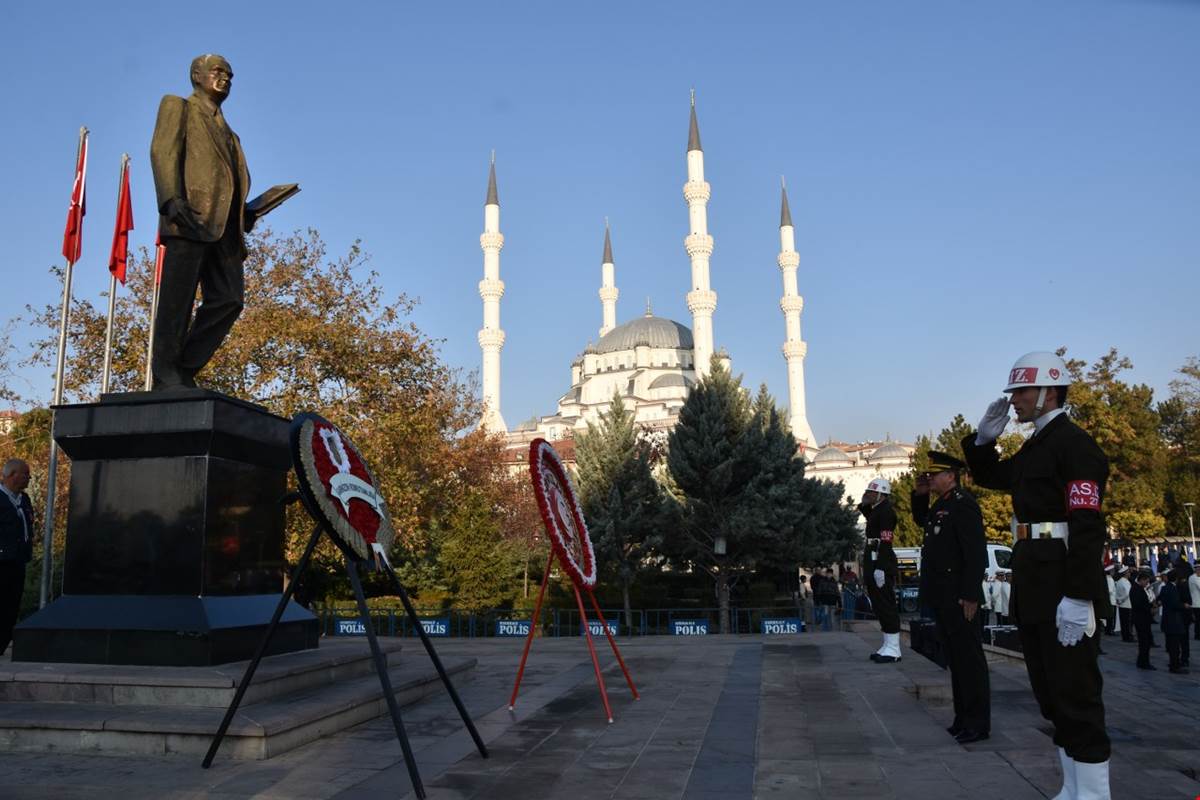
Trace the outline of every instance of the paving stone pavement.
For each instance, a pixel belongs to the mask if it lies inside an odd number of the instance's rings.
[[[868,660],[879,634],[835,632],[787,636],[648,637],[620,642],[642,698],[634,700],[607,648],[600,650],[615,721],[605,720],[586,649],[579,639],[537,640],[514,712],[506,707],[522,643],[501,639],[439,641],[439,652],[479,658],[474,677],[458,688],[492,754],[481,759],[444,693],[404,710],[404,719],[430,800],[562,798],[566,800],[740,800],[744,798],[955,798],[1019,800],[1050,797],[1059,789],[1058,761],[1020,663],[992,663],[993,727],[991,740],[962,748],[945,734],[951,708],[919,700],[915,686],[944,686],[947,674],[907,649],[900,665],[876,665]],[[389,717],[383,717],[264,762],[241,762],[219,757],[210,771],[201,769],[197,759],[172,756],[144,757],[0,752],[0,798],[226,799],[414,797]],[[1200,720],[1200,677],[1135,670],[1133,646],[1106,637],[1103,663],[1110,732],[1114,738],[1113,797],[1196,798],[1200,793]],[[414,647],[405,658],[426,657]]]

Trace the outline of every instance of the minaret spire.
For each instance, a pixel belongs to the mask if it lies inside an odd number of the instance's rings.
[[[794,245],[794,231],[785,185],[781,181],[780,252],[777,261],[782,274],[783,290],[780,306],[785,317],[786,337],[782,350],[787,364],[789,403],[789,420],[792,433],[802,449],[816,446],[816,440],[809,425],[806,414],[804,375],[804,360],[808,346],[801,338],[800,318],[804,300],[798,293],[797,274],[800,259]]]
[[[482,352],[482,390],[483,412],[480,424],[489,433],[505,432],[507,428],[500,412],[500,355],[506,335],[500,327],[500,300],[504,292],[504,284],[500,277],[500,252],[505,242],[499,228],[500,209],[496,184],[495,155],[493,150],[491,160],[487,196],[485,203],[485,222],[480,244],[484,254],[484,276],[479,285],[479,292],[483,302],[483,326],[477,335]]]
[[[691,289],[686,296],[688,307],[693,316],[694,366],[696,374],[702,377],[708,374],[713,348],[712,318],[717,302],[717,293],[711,290],[709,278],[709,262],[713,247],[713,238],[708,234],[706,206],[711,194],[710,185],[704,180],[704,156],[701,146],[695,107],[694,89],[692,93],[687,161],[687,181],[682,190],[689,209],[689,233],[685,240],[685,248],[691,261]]]
[[[615,271],[608,220],[605,218],[605,235],[602,262],[602,283],[599,293],[603,309],[602,326],[599,331],[601,338],[616,326],[616,302],[619,296],[619,291],[615,285]]]

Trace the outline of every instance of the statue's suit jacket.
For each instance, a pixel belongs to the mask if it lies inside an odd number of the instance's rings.
[[[160,216],[160,234],[204,242],[218,242],[229,224],[237,225],[239,235],[244,233],[244,206],[250,184],[250,178],[239,138],[229,129],[231,147],[225,144],[225,129],[215,117],[217,107],[201,93],[186,98],[170,95],[164,96],[161,102],[151,145],[151,161]],[[166,206],[172,198],[182,198],[192,210],[198,229],[179,225],[165,216]],[[232,206],[238,213],[230,213]]]

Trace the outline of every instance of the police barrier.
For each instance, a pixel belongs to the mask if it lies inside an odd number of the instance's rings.
[[[357,618],[335,618],[334,635],[343,636],[366,636],[366,628],[361,619]]]
[[[630,620],[626,621],[622,609],[601,608],[612,635],[631,636],[660,635],[715,635],[720,629],[720,616],[717,608],[683,608],[633,609]],[[527,617],[517,617],[523,609],[497,609],[480,612],[470,612],[439,608],[417,608],[417,614],[431,636],[462,638],[497,637],[521,638],[528,635],[530,622]],[[813,623],[811,606],[804,608],[801,615],[795,606],[757,607],[732,606],[729,615],[729,634],[762,634],[766,629],[763,623],[784,620],[800,622],[797,632],[808,630]],[[320,605],[312,609],[319,615],[322,634],[329,636],[363,636],[367,632],[353,605],[339,604]],[[577,610],[569,608],[545,609],[534,633],[538,636],[553,637],[582,635],[581,620]],[[377,607],[371,609],[370,623],[378,636],[414,637],[416,633],[412,623],[400,608]],[[593,619],[592,635],[604,636],[599,621]],[[679,627],[689,623],[696,625],[689,633]],[[772,624],[771,633],[782,633]]]
[[[765,635],[794,634],[800,633],[803,628],[803,621],[798,617],[764,617],[761,622],[761,633]]]
[[[495,636],[500,637],[523,637],[528,635],[530,630],[531,620],[527,619],[497,619],[495,629]]]
[[[602,623],[598,620],[594,620],[588,619],[588,625],[592,636],[597,637],[604,636],[604,628]],[[619,636],[619,619],[607,619],[604,624],[607,624],[610,636]],[[584,634],[583,628],[581,624],[579,632],[580,637]]]

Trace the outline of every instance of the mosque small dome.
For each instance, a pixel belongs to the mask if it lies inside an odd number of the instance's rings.
[[[818,451],[811,461],[815,464],[830,464],[839,463],[852,464],[853,460],[849,455],[835,446],[828,445]]]
[[[887,442],[872,452],[868,459],[871,461],[876,461],[884,459],[894,459],[898,458],[907,460],[910,456],[909,452],[902,446],[894,442]]]
[[[674,387],[683,387],[688,388],[693,384],[681,374],[675,373],[669,373],[657,377],[650,385],[649,389],[658,389]]]

